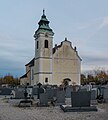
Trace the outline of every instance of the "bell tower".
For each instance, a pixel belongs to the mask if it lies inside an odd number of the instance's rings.
[[[52,55],[53,41],[53,37],[54,33],[52,29],[49,27],[49,23],[48,19],[47,19],[45,14],[45,10],[43,10],[43,15],[41,17],[40,21],[38,23],[39,27],[38,28],[35,32],[34,36],[35,40],[35,59],[34,74],[34,84],[36,84],[40,82],[40,83],[44,84],[47,83],[45,82],[50,83],[52,79]]]

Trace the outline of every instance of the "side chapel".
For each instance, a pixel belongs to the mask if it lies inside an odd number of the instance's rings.
[[[44,9],[43,11],[43,15],[42,15],[40,20],[38,23],[39,27],[38,28],[35,32],[34,36],[35,40],[35,57],[29,62],[25,65],[26,69],[26,74],[20,77],[20,84],[23,85],[27,84],[31,85],[35,85],[39,83],[43,84],[60,85],[64,83],[65,81],[65,84],[73,84],[80,85],[81,64],[81,58],[80,58],[76,49],[76,47],[73,48],[71,42],[65,38],[65,40],[60,43],[62,44],[58,45],[56,44],[53,48],[53,39],[54,33],[52,29],[50,28],[48,19],[46,17]]]

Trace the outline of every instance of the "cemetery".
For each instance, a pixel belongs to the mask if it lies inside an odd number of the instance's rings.
[[[84,117],[87,117],[86,114],[90,114],[91,117],[93,113],[99,116],[99,113],[100,115],[102,111],[104,111],[102,114],[106,113],[108,110],[108,86],[97,86],[93,87],[86,85],[88,86],[74,86],[70,85],[65,88],[67,89],[62,88],[61,86],[45,85],[39,85],[35,86],[21,86],[13,88],[0,88],[0,105],[3,110],[6,107],[2,108],[2,104],[6,104],[6,106],[10,106],[11,109],[16,110],[30,110],[33,112],[34,116],[37,116],[33,111],[37,112],[40,111],[38,114],[45,114],[42,112],[46,112],[47,115],[48,118],[50,115],[50,113],[47,113],[48,111],[52,111],[55,116],[58,116],[60,114],[65,118],[68,114],[70,117],[75,117],[76,112],[78,114],[83,114],[84,116],[83,118],[85,119]],[[3,101],[4,99],[8,101],[7,102]],[[57,115],[55,113],[57,112],[58,113]],[[20,113],[18,114],[22,114],[24,113]],[[77,118],[80,119],[80,118],[81,117]],[[105,108],[102,107],[104,106]],[[0,113],[1,115],[1,110]],[[32,118],[32,113],[31,116]]]
[[[91,88],[93,87],[86,85],[88,86],[72,86],[70,85],[65,88],[67,89],[64,89],[60,87],[56,86],[56,87],[52,85],[46,85],[39,84],[41,85],[33,86],[20,86],[16,88],[0,88],[0,96],[9,96],[9,101],[10,103],[14,102],[18,104],[15,105],[23,106],[23,104],[28,106],[27,104],[30,104],[30,106],[34,106],[43,107],[47,106],[47,107],[51,105],[54,106],[60,106],[61,110],[64,106],[68,105],[67,106],[71,105],[72,109],[78,107],[87,107],[87,111],[88,110],[88,106],[90,110],[94,110],[90,108],[92,107],[93,109],[93,105],[96,105],[100,103],[108,103],[108,87],[106,86],[98,86],[94,88]],[[94,106],[95,110],[96,111],[97,111],[96,106]]]

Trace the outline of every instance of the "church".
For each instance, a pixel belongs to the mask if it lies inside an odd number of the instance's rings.
[[[76,49],[76,47],[73,47],[71,42],[66,38],[58,45],[56,43],[54,47],[53,46],[53,39],[54,33],[52,29],[50,28],[48,19],[47,18],[45,14],[45,12],[43,9],[43,13],[39,22],[38,23],[38,28],[35,32],[34,36],[35,42],[35,57],[29,62],[25,65],[26,69],[26,73],[22,76],[20,78],[20,84],[23,85],[29,84],[30,85],[36,85],[39,83],[43,84],[58,85],[67,84],[71,85],[75,84],[76,85],[80,85],[81,64],[81,58],[80,58]]]

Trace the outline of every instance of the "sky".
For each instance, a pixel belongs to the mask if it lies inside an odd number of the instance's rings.
[[[0,76],[6,75],[7,74],[11,74],[15,76],[15,77],[19,77],[25,74],[25,64],[26,64],[34,57],[35,51],[35,41],[33,37],[34,33],[37,29],[38,27],[38,23],[41,17],[43,9],[45,9],[45,13],[47,17],[50,22],[50,26],[53,30],[55,34],[54,35],[53,44],[59,44],[67,37],[68,40],[72,42],[72,46],[77,48],[78,53],[82,60],[81,65],[81,72],[89,70],[99,69],[103,69],[108,70],[108,34],[108,0],[0,0]]]

